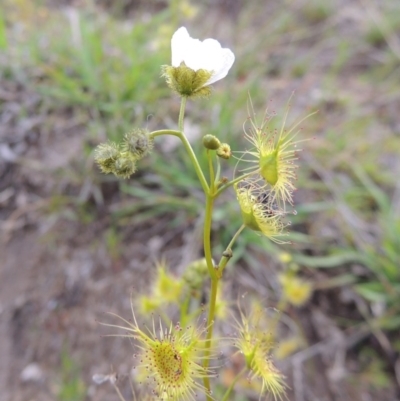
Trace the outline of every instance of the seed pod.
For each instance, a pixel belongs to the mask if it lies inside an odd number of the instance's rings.
[[[94,152],[94,158],[99,167],[103,173],[108,174],[114,172],[116,160],[120,157],[121,152],[117,144],[110,142],[99,144],[96,148]]]
[[[125,134],[123,143],[123,147],[124,151],[131,153],[137,160],[141,159],[151,151],[153,147],[153,139],[150,138],[147,130],[137,128],[129,133]]]

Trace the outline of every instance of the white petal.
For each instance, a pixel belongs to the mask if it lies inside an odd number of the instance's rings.
[[[214,71],[220,68],[219,61],[222,48],[220,44],[217,40],[211,39],[207,39],[202,42],[202,46],[200,50],[200,55],[202,62],[201,68],[210,71]]]
[[[221,63],[220,67],[218,70],[214,70],[214,73],[210,78],[207,83],[207,85],[209,85],[217,81],[222,79],[227,75],[235,60],[235,57],[233,53],[230,49],[224,48],[223,47],[221,54],[221,60],[220,58]]]
[[[204,59],[202,55],[202,42],[199,40],[190,38],[190,42],[188,43],[188,47],[184,56],[184,60],[183,61],[185,62],[186,66],[196,71],[202,68],[203,68],[203,59]]]
[[[188,48],[190,48],[190,43],[189,45],[191,39],[187,30],[185,27],[181,27],[176,31],[172,37],[171,42],[172,66],[178,67],[184,59],[186,53]]]

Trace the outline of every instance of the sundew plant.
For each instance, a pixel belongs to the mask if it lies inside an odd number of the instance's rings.
[[[202,139],[208,162],[207,170],[203,170],[184,132],[185,107],[188,100],[211,96],[211,85],[226,77],[236,58],[231,50],[224,48],[214,39],[199,40],[191,38],[186,28],[180,27],[171,39],[172,63],[161,67],[168,87],[180,97],[181,103],[177,130],[165,129],[149,132],[145,129],[137,128],[126,134],[121,143],[108,142],[100,144],[95,151],[95,159],[102,172],[126,179],[134,174],[141,159],[154,149],[154,142],[168,135],[178,137],[188,155],[202,187],[205,196],[203,235],[204,258],[191,263],[180,278],[173,277],[164,261],[159,262],[155,279],[150,293],[132,302],[133,321],[113,315],[120,323],[102,323],[125,332],[122,336],[130,337],[134,343],[135,373],[133,380],[142,384],[141,398],[165,400],[228,400],[242,383],[259,383],[252,389],[257,389],[261,397],[269,396],[279,400],[285,397],[285,378],[275,365],[272,358],[275,342],[274,329],[276,321],[269,325],[263,313],[255,308],[247,313],[239,306],[240,314],[228,311],[228,307],[222,296],[224,274],[233,255],[235,242],[244,229],[254,230],[277,244],[287,243],[287,214],[293,212],[293,195],[296,166],[299,123],[286,129],[287,111],[280,129],[271,129],[268,122],[272,116],[267,113],[262,123],[258,124],[253,110],[243,136],[248,140],[248,150],[233,152],[229,144],[212,135],[205,135]],[[221,255],[213,255],[211,240],[212,221],[215,202],[227,190],[234,191],[241,213],[242,223]],[[229,343],[232,353],[241,357],[243,368],[228,383],[224,383],[225,389],[216,391],[215,386],[221,361],[219,357],[220,342]],[[214,336],[216,321],[225,318],[232,321],[232,335],[223,337]],[[221,164],[230,162],[235,166],[235,173],[231,180],[221,176]],[[103,376],[96,375],[96,382],[110,381],[123,400],[114,375]],[[169,321],[165,311],[166,306],[176,308],[179,321]],[[203,306],[204,283],[210,283],[208,302]],[[140,324],[140,316],[144,317],[153,315],[150,326]],[[285,286],[290,288],[291,278],[285,277]]]

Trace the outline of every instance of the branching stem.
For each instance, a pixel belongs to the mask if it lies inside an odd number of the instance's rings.
[[[228,188],[236,183],[237,183],[254,174],[254,171],[247,173],[231,181],[230,181],[218,189],[215,193],[214,197],[216,198],[224,191]]]
[[[211,288],[207,324],[207,332],[205,350],[204,368],[208,370],[211,354],[211,348],[215,316],[219,280],[222,276],[223,271],[230,258],[228,254],[239,235],[244,228],[244,225],[238,230],[230,242],[226,250],[228,256],[222,256],[218,266],[214,266],[212,257],[211,238],[212,216],[214,201],[224,190],[250,175],[251,173],[242,176],[232,181],[217,189],[216,182],[219,178],[220,172],[220,166],[218,160],[217,171],[215,175],[213,160],[213,153],[207,150],[208,165],[210,178],[210,182],[208,183],[201,168],[197,158],[190,144],[183,131],[186,98],[182,97],[178,123],[178,130],[162,130],[154,131],[148,135],[152,138],[164,135],[169,135],[178,137],[182,142],[188,154],[196,172],[200,182],[206,198],[205,207],[203,239],[204,253],[211,282]],[[204,385],[207,391],[207,401],[212,401],[210,382],[209,377],[204,377]],[[236,378],[224,396],[223,401],[226,401],[236,382],[241,376],[242,371]],[[185,312],[187,304],[183,304],[181,310],[181,321]]]
[[[225,255],[222,256],[218,265],[218,271],[221,276],[222,276],[223,271],[229,260],[230,260],[231,256],[225,256],[228,254],[232,251],[232,248],[236,240],[244,229],[245,225],[243,224],[237,231],[231,240],[226,249],[224,253]]]
[[[153,138],[164,135],[169,135],[178,137],[182,142],[185,148],[185,149],[189,156],[194,167],[202,187],[204,192],[208,194],[209,187],[202,170],[200,166],[196,156],[189,142],[183,132],[174,130],[160,130],[151,132],[149,137]]]

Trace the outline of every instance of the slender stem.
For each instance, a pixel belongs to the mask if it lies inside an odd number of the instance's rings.
[[[215,191],[215,176],[213,163],[211,151],[207,149],[207,155],[209,167],[210,181],[210,191],[212,195]]]
[[[186,103],[187,99],[186,97],[182,97],[181,99],[181,103],[179,117],[178,122],[179,132],[180,130],[183,134],[183,128],[184,118]]]
[[[235,242],[239,236],[242,231],[243,231],[245,227],[244,223],[237,231],[234,236],[233,236],[224,253],[230,254],[228,253],[230,253]],[[231,256],[222,256],[218,265],[218,271],[220,276],[221,276],[224,269],[229,260],[230,260]]]
[[[226,391],[221,401],[227,401],[230,394],[237,382],[243,375],[247,370],[247,369],[245,366],[236,376],[229,387]]]
[[[250,176],[255,173],[254,172],[254,171],[247,173],[231,181],[230,181],[221,187],[215,192],[214,197],[215,198],[216,198],[225,190],[236,183],[237,183]]]
[[[209,187],[202,170],[200,166],[196,156],[189,142],[183,132],[178,131],[174,130],[157,130],[159,131],[154,131],[149,134],[149,138],[153,138],[164,135],[169,135],[178,137],[184,145],[185,149],[189,156],[194,167],[204,192],[208,194]]]
[[[215,313],[216,302],[218,290],[218,286],[219,280],[222,275],[222,271],[229,259],[230,258],[222,257],[221,260],[217,276],[211,276],[211,290],[209,308],[207,338],[206,336],[205,360],[204,367],[208,368],[209,364],[211,343],[213,332]],[[236,233],[228,245],[227,250],[231,248],[241,232],[245,227],[243,224]],[[223,399],[226,400],[234,386],[236,381],[240,378],[239,374],[227,391]],[[204,384],[207,389],[210,389],[209,378],[204,378]],[[211,401],[213,399],[207,393],[207,401]],[[213,269],[214,274],[216,269]]]
[[[207,325],[207,333],[205,347],[205,352],[204,367],[206,370],[209,366],[211,351],[211,346],[215,314],[215,310],[219,279],[216,272],[212,259],[211,242],[211,229],[213,204],[214,200],[213,195],[215,189],[214,186],[214,172],[211,157],[208,151],[209,162],[210,166],[211,190],[206,192],[206,201],[204,223],[203,241],[204,251],[207,266],[211,280],[211,289]],[[210,381],[208,377],[203,378],[204,385],[207,390],[207,401],[212,401],[211,392]]]
[[[176,137],[180,138],[181,134],[181,132],[176,130],[165,129],[163,130],[159,130],[151,132],[149,135],[150,138],[155,138],[159,136],[166,135],[176,136]]]
[[[213,332],[215,312],[216,302],[218,289],[218,285],[219,279],[216,277],[211,277],[211,289],[207,327],[208,328],[207,332],[205,348],[205,356],[204,367],[206,370],[209,366],[211,350],[211,344]],[[205,377],[203,381],[204,381],[204,385],[208,391],[206,395],[207,401],[211,401],[214,399],[211,397],[209,377]]]
[[[209,274],[212,279],[216,278],[216,274],[214,266],[212,259],[211,242],[211,229],[212,217],[213,201],[213,197],[208,193],[206,193],[206,201],[204,222],[203,239],[204,252]]]
[[[215,180],[215,182],[218,182],[220,180],[221,166],[220,159],[221,158],[217,157],[217,170]]]
[[[209,187],[207,182],[205,178],[196,156],[188,140],[185,135],[181,132],[180,138],[191,160],[201,184],[204,192],[207,193],[209,192]]]

